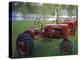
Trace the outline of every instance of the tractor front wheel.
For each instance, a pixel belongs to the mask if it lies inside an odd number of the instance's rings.
[[[72,50],[72,43],[68,40],[64,40],[60,45],[60,50],[62,54],[66,55],[71,54]]]

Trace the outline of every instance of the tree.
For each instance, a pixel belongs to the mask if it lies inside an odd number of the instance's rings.
[[[12,11],[17,11],[19,7],[20,8],[23,4],[23,2],[12,2]]]
[[[76,6],[72,5],[68,5],[67,7],[68,13],[69,11],[69,16],[75,15],[76,13]],[[75,13],[73,11],[74,9]]]

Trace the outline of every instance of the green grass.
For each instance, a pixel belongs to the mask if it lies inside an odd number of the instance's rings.
[[[31,57],[37,57],[50,56],[54,56],[63,55],[60,53],[59,46],[60,48],[60,44],[62,40],[60,39],[53,39],[53,40],[48,42],[43,40],[44,39],[40,39],[38,40],[34,40],[34,49],[31,55]],[[17,58],[18,57],[22,57],[17,53],[16,48],[16,39],[19,34],[26,30],[30,27],[38,27],[39,29],[40,25],[34,25],[33,21],[13,21],[12,24],[12,57]],[[72,43],[73,45],[73,50],[71,55],[73,55],[77,54],[78,47],[76,46],[78,45],[77,40],[78,42],[77,38],[77,34],[74,36],[70,36],[69,39]],[[41,22],[45,24],[44,25],[47,23],[53,23],[51,22],[47,22],[43,21]]]

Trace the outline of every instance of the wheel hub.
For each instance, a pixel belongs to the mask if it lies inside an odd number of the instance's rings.
[[[24,52],[28,49],[26,49],[26,45],[24,41],[20,41],[19,44],[19,49],[23,52]]]
[[[67,46],[65,44],[63,47],[64,54],[65,53],[69,52],[69,50]]]

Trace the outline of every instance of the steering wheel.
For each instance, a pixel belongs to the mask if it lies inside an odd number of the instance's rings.
[[[40,23],[41,30],[43,28],[43,24],[41,23],[40,18],[37,18],[34,22],[35,25],[39,25]]]
[[[36,25],[40,24],[40,19],[39,18],[35,20],[34,23]]]

